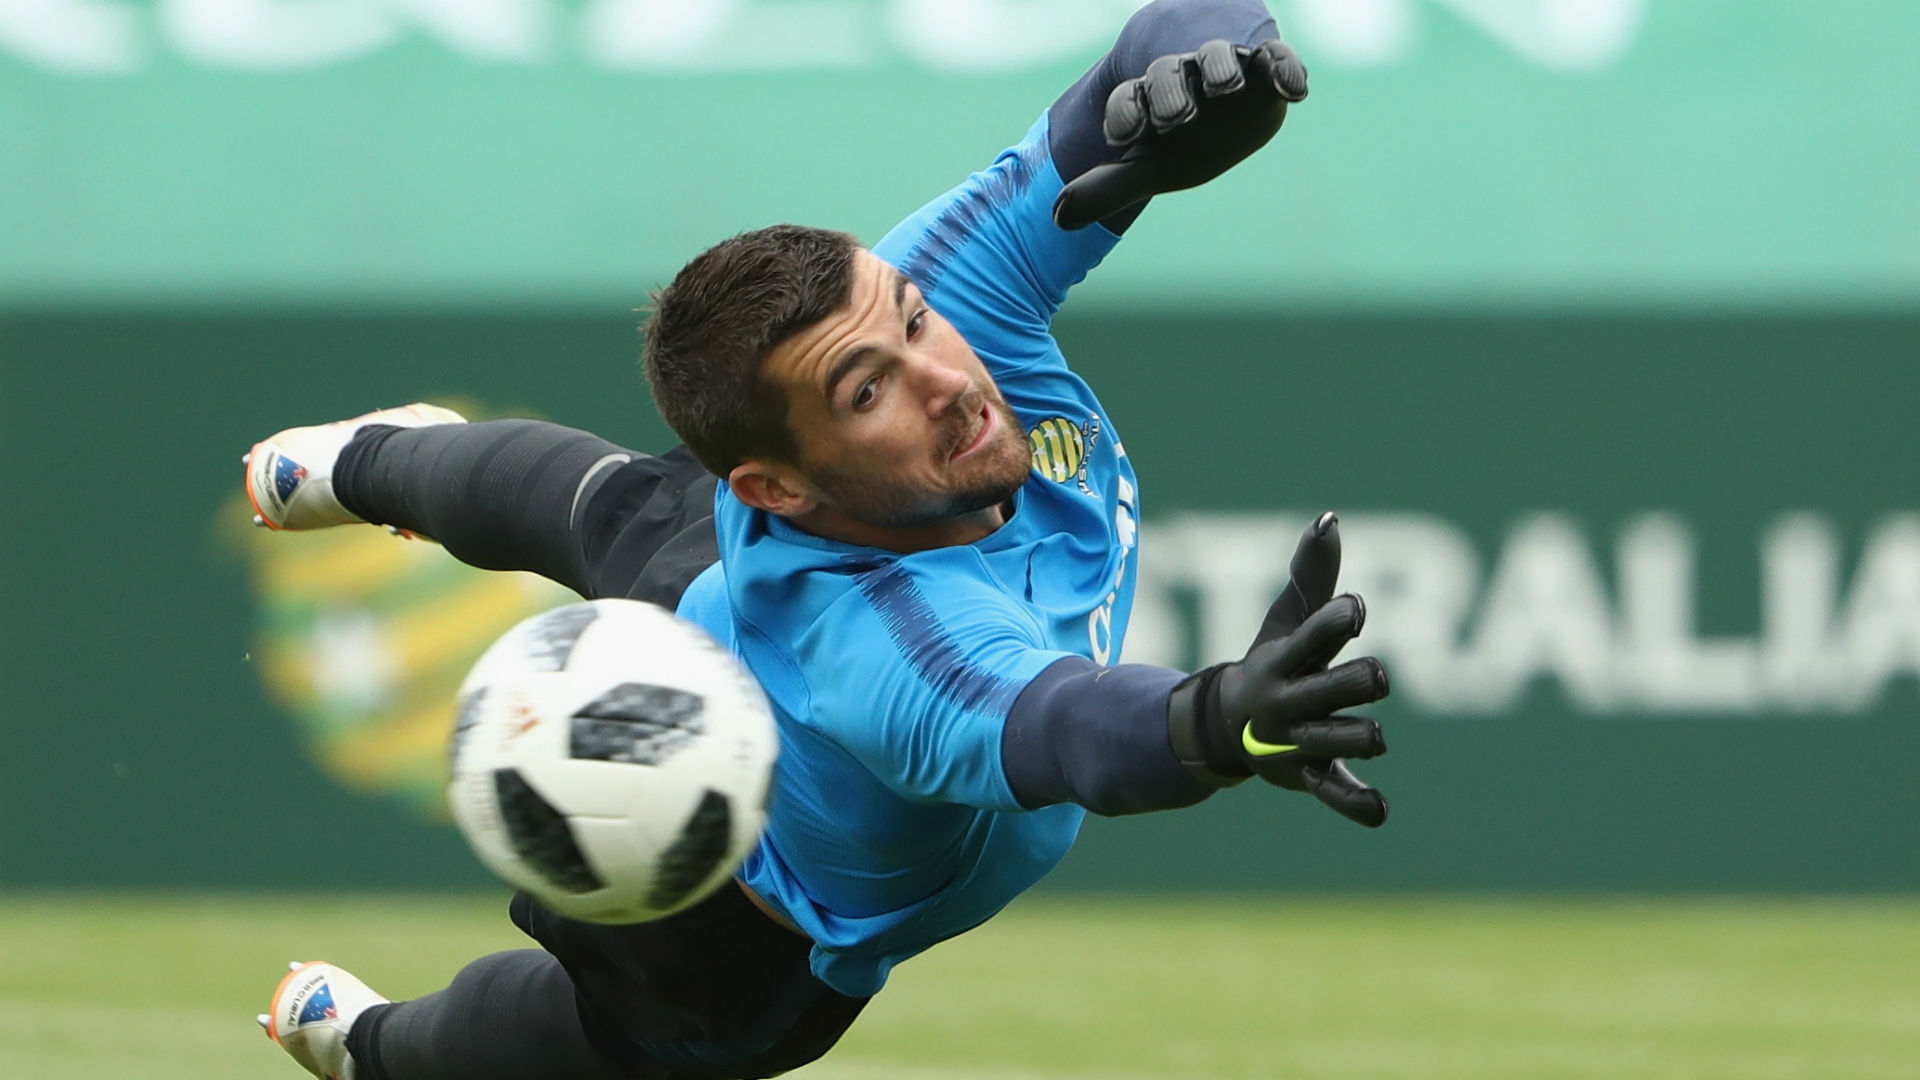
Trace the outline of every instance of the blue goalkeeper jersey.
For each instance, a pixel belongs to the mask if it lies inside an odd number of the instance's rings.
[[[1048,150],[1048,119],[1043,115],[1021,143],[895,228],[874,252],[907,275],[980,356],[1028,433],[1033,465],[1007,524],[977,543],[906,554],[821,539],[740,502],[721,484],[715,518],[722,559],[689,588],[678,609],[740,654],[765,688],[775,708],[782,746],[766,833],[740,873],[745,882],[813,939],[811,969],[836,991],[857,996],[877,992],[894,964],[986,920],[1052,869],[1072,845],[1085,812],[1072,804],[1025,811],[1012,794],[1002,765],[1001,734],[1013,701],[1036,674],[1068,654],[1113,663],[1124,638],[1137,576],[1135,478],[1112,423],[1087,385],[1068,369],[1048,324],[1067,293],[1119,240],[1104,227],[1062,232],[1049,213],[1063,183]]]

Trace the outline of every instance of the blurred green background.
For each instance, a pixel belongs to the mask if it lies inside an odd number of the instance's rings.
[[[1046,928],[1070,927],[1094,891],[1268,897],[1280,891],[1500,895],[1475,909],[1421,898],[1402,947],[1524,909],[1593,947],[1559,962],[1601,968],[1618,946],[1577,928],[1676,895],[1881,894],[1872,939],[1912,941],[1920,876],[1920,510],[1910,480],[1920,341],[1920,72],[1909,61],[1920,9],[1890,0],[1273,0],[1274,13],[1313,71],[1313,91],[1272,146],[1212,186],[1159,199],[1058,319],[1068,357],[1102,394],[1142,478],[1143,572],[1127,658],[1189,666],[1237,654],[1281,577],[1294,532],[1318,508],[1343,511],[1350,586],[1369,598],[1368,643],[1394,670],[1389,756],[1364,771],[1395,800],[1392,825],[1367,835],[1298,800],[1243,788],[1178,814],[1095,822],[1051,882]],[[105,890],[465,890],[489,885],[437,803],[451,688],[494,633],[562,596],[536,582],[481,575],[373,530],[271,538],[247,528],[237,459],[272,430],[427,397],[486,415],[544,415],[646,450],[667,444],[636,370],[638,309],[684,260],[729,233],[788,219],[849,229],[870,240],[1006,146],[1106,46],[1133,5],[1125,0],[469,0],[18,0],[0,3],[0,865],[0,882],[29,913],[0,931],[9,952],[64,910],[82,937],[152,906],[244,901],[111,899]],[[1494,1075],[1601,1075],[1472,1049],[1526,998],[1527,948],[1492,955],[1485,1028],[1439,1055]],[[1730,1054],[1662,1075],[1818,1076],[1829,1049],[1805,1043],[1772,1057]],[[94,992],[55,993],[0,967],[0,1042]],[[1855,1043],[1913,1057],[1920,1005],[1896,995]],[[982,1063],[970,1073],[930,1035],[925,1076],[1097,1075],[1103,1068]],[[1437,1057],[1369,1058],[1370,1032],[1341,1032],[1323,1060],[1415,1077]],[[1733,901],[1704,901],[1683,938],[1724,923],[1772,938]],[[1810,967],[1774,1001],[1831,1001],[1845,973]],[[1514,897],[1643,897],[1600,913]],[[162,953],[191,931],[159,918],[147,938]],[[59,1076],[57,1049],[6,1072]],[[1381,1042],[1430,1005],[1400,1000]],[[1700,1019],[1708,1046],[1743,1039]],[[1644,992],[1596,975],[1597,996]],[[1725,974],[1719,953],[1677,961]],[[1819,903],[1782,918],[1828,921]],[[1154,1060],[1139,1075],[1191,1074]]]

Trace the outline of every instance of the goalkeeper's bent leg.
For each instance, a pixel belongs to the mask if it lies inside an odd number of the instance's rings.
[[[593,1049],[582,1028],[573,985],[559,961],[541,949],[500,952],[468,964],[446,989],[408,1002],[370,1008],[352,1025],[346,1046],[356,1066],[355,1080],[523,1080],[529,1076],[558,1080],[621,1080],[621,1070]]]

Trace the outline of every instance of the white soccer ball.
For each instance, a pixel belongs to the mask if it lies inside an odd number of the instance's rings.
[[[766,696],[738,660],[701,630],[646,602],[605,599],[568,605],[518,623],[482,656],[459,691],[449,794],[452,813],[480,860],[500,877],[562,915],[589,921],[626,924],[659,918],[691,905],[727,881],[760,836],[778,744]]]

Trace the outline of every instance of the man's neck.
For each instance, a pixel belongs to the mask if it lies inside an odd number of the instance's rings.
[[[1012,515],[1012,499],[1000,504],[977,511],[920,525],[903,527],[882,525],[857,520],[826,507],[820,507],[806,515],[786,519],[794,526],[814,535],[839,542],[897,552],[904,554],[944,547],[972,544],[1000,529]]]

